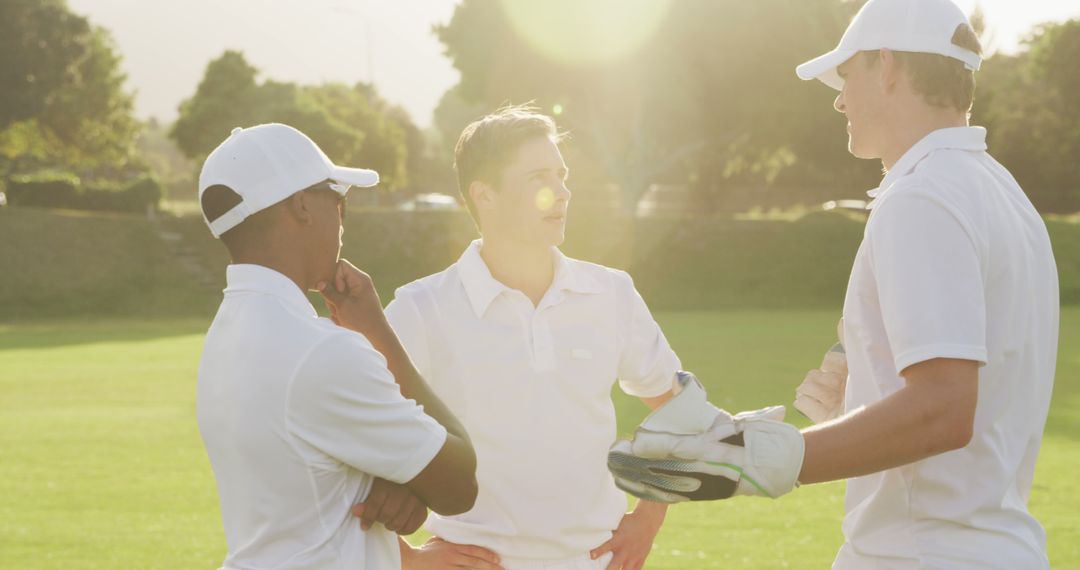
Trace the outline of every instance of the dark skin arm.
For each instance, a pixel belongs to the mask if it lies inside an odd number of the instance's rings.
[[[404,397],[412,399],[422,406],[427,414],[447,429],[447,441],[431,462],[415,477],[401,487],[385,481],[373,487],[372,495],[361,511],[365,523],[376,521],[395,525],[404,530],[410,528],[409,521],[415,520],[414,505],[401,495],[402,487],[435,512],[445,515],[461,514],[472,508],[477,493],[475,453],[468,435],[460,422],[433,392],[413,365],[400,341],[386,319],[377,293],[370,277],[344,260],[340,260],[333,282],[320,284],[319,290],[323,295],[335,323],[365,335],[375,348],[386,358],[388,367],[399,386]]]

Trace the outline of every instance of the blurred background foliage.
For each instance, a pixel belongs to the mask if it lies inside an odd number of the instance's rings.
[[[539,3],[463,0],[447,23],[433,29],[462,78],[442,96],[431,128],[422,132],[402,109],[384,100],[370,83],[301,85],[266,78],[237,51],[227,51],[208,63],[201,84],[181,105],[179,117],[173,124],[141,123],[132,115],[132,98],[108,31],[69,11],[61,0],[9,0],[0,5],[0,180],[62,170],[84,181],[124,181],[153,173],[173,199],[193,200],[196,166],[234,127],[273,121],[290,123],[313,137],[336,162],[365,164],[382,172],[385,188],[407,195],[434,191],[453,193],[452,146],[463,125],[504,103],[533,101],[573,136],[566,149],[574,169],[574,188],[631,214],[651,186],[679,187],[685,210],[704,215],[861,197],[880,180],[876,162],[852,160],[845,150],[845,127],[830,105],[835,92],[793,78],[794,65],[833,46],[860,3],[840,0],[762,0],[750,3],[727,0],[632,0],[611,11],[610,1],[557,0]],[[991,151],[1014,172],[1041,212],[1058,213],[1080,211],[1080,107],[1080,66],[1080,20],[1049,24],[1033,29],[1020,54],[991,56],[980,73],[972,122],[989,127]],[[981,14],[972,19],[981,32]]]
[[[225,253],[205,233],[194,198],[200,161],[235,127],[273,121],[289,123],[312,136],[335,162],[373,167],[382,173],[382,191],[354,193],[345,253],[378,276],[385,299],[397,285],[447,265],[476,233],[463,211],[426,212],[418,198],[434,193],[456,195],[451,149],[464,125],[505,103],[533,102],[571,135],[565,146],[574,197],[566,249],[572,255],[633,270],[649,301],[660,307],[839,306],[863,217],[819,212],[827,200],[860,199],[881,180],[880,163],[855,160],[847,153],[844,120],[832,108],[833,90],[794,78],[795,65],[833,46],[861,2],[842,0],[615,0],[526,2],[463,0],[446,23],[433,28],[461,79],[443,94],[430,128],[420,129],[403,109],[385,100],[371,83],[301,85],[266,77],[238,51],[226,51],[207,63],[202,79],[172,123],[136,120],[118,52],[108,31],[71,12],[62,0],[7,0],[0,4],[0,187],[9,205],[0,209],[0,319],[52,314],[211,310],[217,299]],[[1080,206],[1080,22],[1075,20],[1036,26],[1019,53],[990,56],[979,73],[972,123],[988,127],[990,152],[1010,169],[1050,224],[1062,270],[1063,300],[1078,302],[1076,261],[1080,255],[1073,214]],[[73,300],[48,306],[53,277],[42,260],[107,260],[136,284],[129,302],[87,301],[117,284],[95,271],[54,283]],[[976,11],[972,23],[983,34],[982,15]],[[191,284],[197,293],[171,294]],[[121,270],[123,259],[141,264]]]

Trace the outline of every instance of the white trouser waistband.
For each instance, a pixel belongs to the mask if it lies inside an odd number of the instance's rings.
[[[608,553],[593,561],[587,553],[580,556],[565,559],[551,560],[526,559],[502,557],[500,564],[507,570],[605,570],[613,557],[613,553]]]

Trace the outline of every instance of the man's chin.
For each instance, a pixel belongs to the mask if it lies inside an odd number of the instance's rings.
[[[856,158],[863,159],[874,159],[879,158],[876,154],[858,146],[852,139],[849,139],[848,148],[849,153]]]
[[[561,246],[565,240],[565,227],[559,229],[554,231],[547,236],[549,244],[556,247]]]

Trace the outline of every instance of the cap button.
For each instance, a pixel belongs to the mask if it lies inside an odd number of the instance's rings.
[[[231,135],[235,135],[243,130],[243,128],[241,127],[236,127],[231,131]]]

